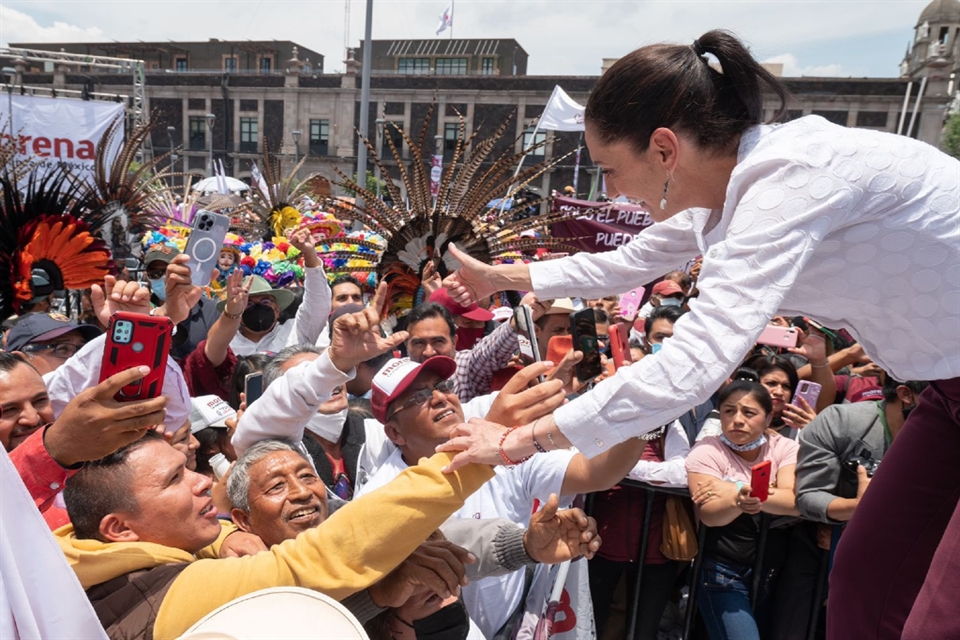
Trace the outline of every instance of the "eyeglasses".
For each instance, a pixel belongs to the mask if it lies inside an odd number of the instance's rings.
[[[452,392],[454,388],[454,382],[451,378],[439,382],[432,387],[422,389],[413,395],[387,417],[387,421],[400,412],[413,406],[421,405],[427,402],[432,398],[434,391],[438,391],[444,394]]]
[[[52,350],[53,356],[62,359],[67,359],[75,355],[82,345],[78,345],[71,343],[57,343],[53,344],[35,344],[27,345],[21,350],[28,353],[48,350]]]

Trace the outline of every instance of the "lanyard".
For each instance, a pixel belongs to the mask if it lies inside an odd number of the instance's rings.
[[[890,431],[886,415],[885,414],[885,400],[877,401],[878,412],[879,418],[883,427],[886,445],[885,452],[892,442],[892,435]]]

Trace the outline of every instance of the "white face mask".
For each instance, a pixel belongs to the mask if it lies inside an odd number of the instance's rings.
[[[672,307],[681,307],[681,301],[676,298],[663,298],[659,301],[661,306]]]
[[[328,415],[324,414],[316,413],[311,417],[305,428],[316,435],[328,441],[335,442],[339,440],[343,430],[347,414],[347,408],[336,413]]]

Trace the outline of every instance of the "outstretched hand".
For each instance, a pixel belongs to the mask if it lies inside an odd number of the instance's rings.
[[[469,422],[458,425],[453,431],[449,440],[436,448],[437,452],[457,452],[450,464],[442,470],[446,473],[450,473],[470,463],[477,463],[495,466],[504,462],[499,453],[499,447],[500,439],[506,429],[503,425],[494,423],[478,418],[471,418]]]
[[[150,291],[135,281],[118,280],[113,276],[109,275],[105,277],[103,286],[94,283],[91,288],[91,300],[95,314],[104,327],[108,326],[110,318],[115,312],[121,311],[148,315],[151,311],[150,296]]]
[[[597,524],[594,518],[586,516],[581,509],[566,509],[558,512],[559,499],[556,494],[551,494],[544,506],[531,517],[529,527],[524,536],[524,548],[530,558],[539,563],[548,564],[556,564],[583,556],[590,560],[601,546],[601,539],[597,532]]]
[[[463,252],[451,242],[447,250],[462,265],[457,270],[447,276],[443,281],[443,286],[449,290],[450,296],[463,306],[468,305],[490,296],[497,292],[491,281],[492,267],[481,262]]]
[[[454,595],[459,595],[460,587],[467,584],[466,572],[464,564],[472,564],[477,560],[470,552],[446,540],[430,540],[423,543],[400,565],[377,583],[370,587],[369,592],[372,601],[379,607],[394,608],[404,605],[418,587],[425,587],[444,598]]]
[[[386,296],[387,286],[386,282],[381,282],[370,304],[358,313],[342,315],[334,323],[329,353],[331,361],[338,370],[345,372],[352,370],[357,365],[381,354],[394,349],[404,342],[409,334],[405,331],[397,332],[386,338],[380,334],[380,318],[377,310],[382,308]]]
[[[167,267],[165,278],[165,302],[155,313],[169,318],[174,324],[178,324],[186,320],[189,316],[190,312],[197,303],[202,295],[202,287],[192,284],[190,268],[186,265],[189,261],[189,255],[181,254],[174,257]],[[214,280],[218,275],[218,271],[214,270]]]
[[[487,420],[494,423],[509,425],[526,424],[551,413],[564,403],[565,397],[562,383],[557,380],[550,380],[534,386],[530,386],[537,376],[545,374],[554,364],[550,362],[538,362],[527,366],[513,376],[498,394],[486,416]]]
[[[44,437],[44,444],[51,457],[64,467],[101,458],[142,437],[146,430],[164,421],[166,398],[162,396],[153,399],[119,402],[113,398],[123,388],[141,379],[150,372],[149,367],[141,366],[128,369],[110,377],[96,386],[83,390],[67,404],[61,414],[48,429]]]

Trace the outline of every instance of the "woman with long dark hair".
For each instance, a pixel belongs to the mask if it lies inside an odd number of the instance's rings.
[[[934,380],[886,458],[840,545],[832,575],[830,632],[837,638],[947,637],[960,635],[960,619],[953,611],[960,587],[950,568],[960,555],[960,513],[950,522],[960,496],[960,255],[960,162],[929,145],[887,133],[841,127],[813,115],[775,126],[765,125],[764,91],[775,98],[772,116],[784,114],[788,96],[781,82],[764,69],[734,35],[712,30],[689,45],[651,45],[624,56],[600,78],[585,108],[585,137],[592,159],[606,175],[608,193],[641,202],[656,223],[618,250],[536,263],[489,266],[451,248],[461,265],[444,283],[461,304],[503,290],[532,290],[543,300],[573,295],[594,298],[644,285],[702,253],[698,298],[659,353],[622,370],[548,417],[505,433],[503,426],[468,424],[443,449],[463,451],[452,467],[474,461],[496,464],[520,460],[541,450],[574,445],[592,457],[621,441],[655,429],[708,398],[741,362],[774,314],[811,316],[827,326],[846,327],[876,363],[899,380]],[[926,613],[907,620],[915,601]],[[930,565],[938,544],[946,561]]]

